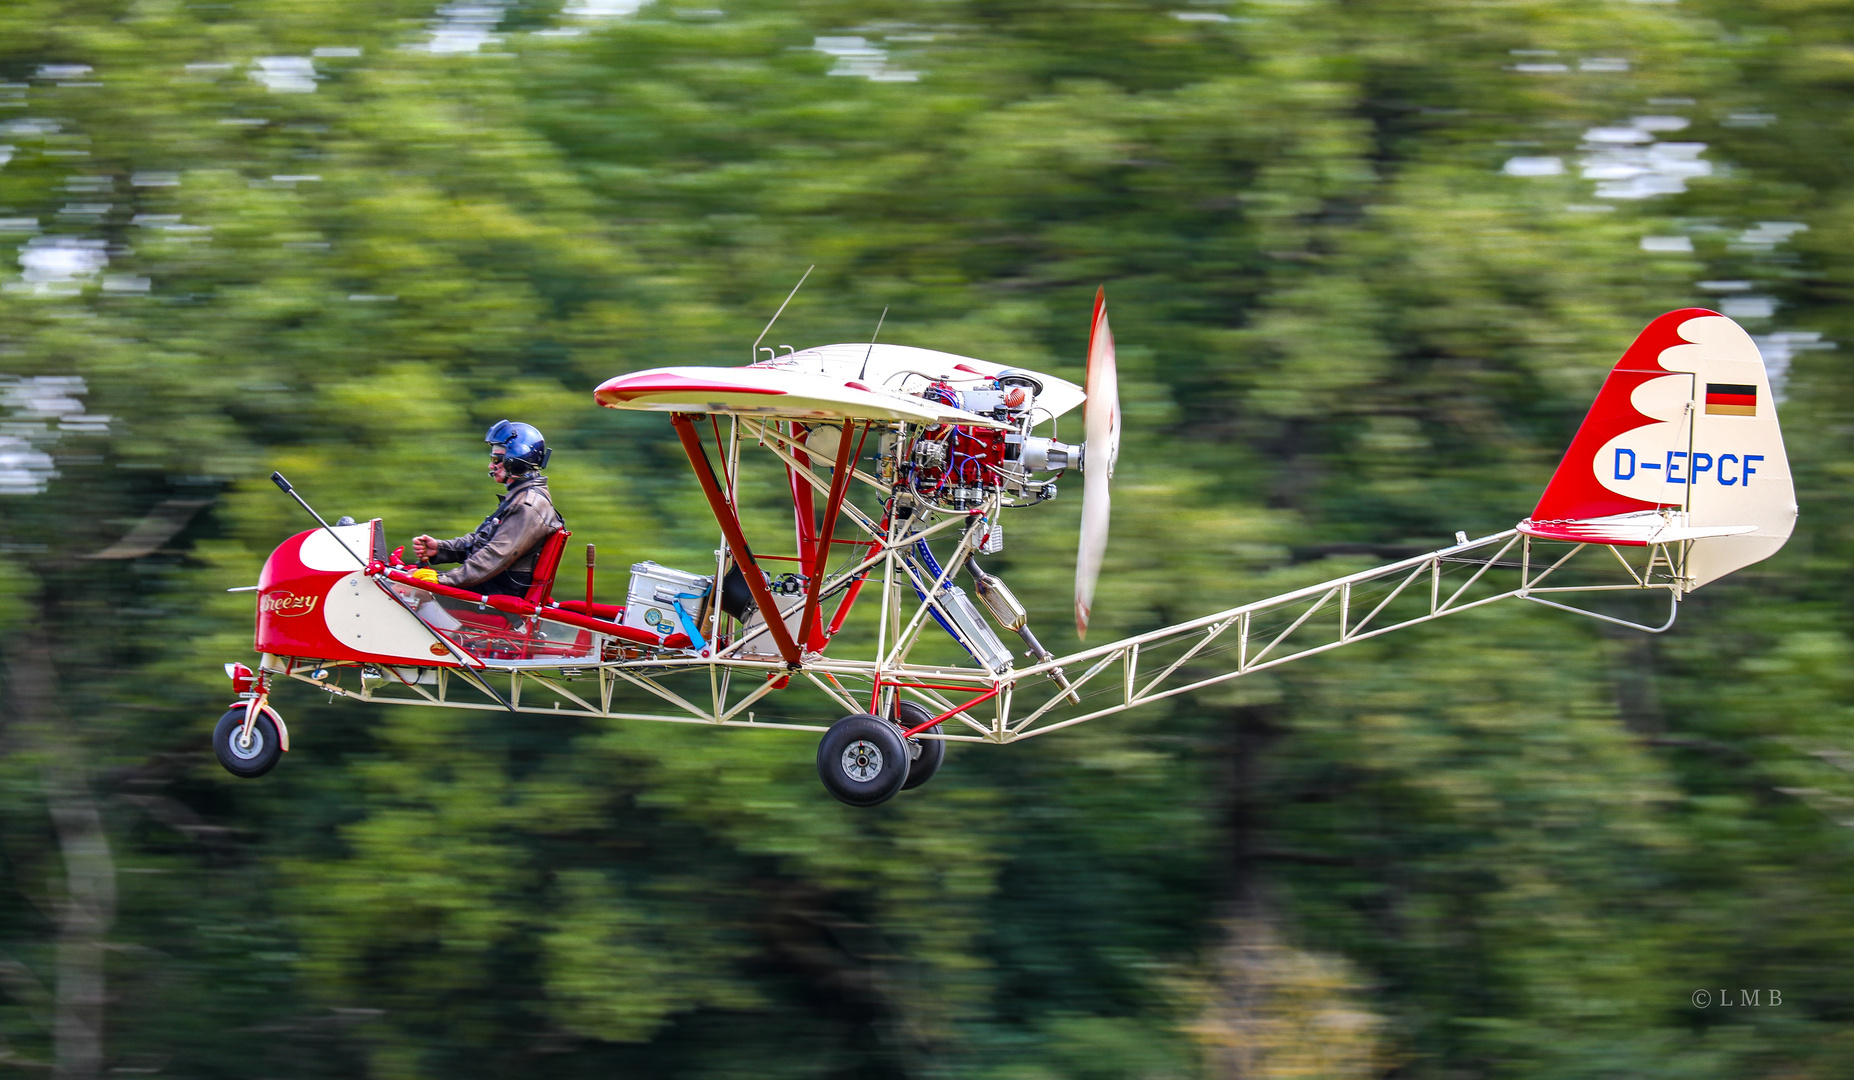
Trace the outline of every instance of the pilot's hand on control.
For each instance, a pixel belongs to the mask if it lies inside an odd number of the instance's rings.
[[[438,583],[438,572],[428,567],[423,567],[412,572],[411,576],[416,580],[433,583]]]
[[[421,535],[414,538],[412,542],[415,554],[422,560],[431,558],[437,553],[438,541],[429,535]]]

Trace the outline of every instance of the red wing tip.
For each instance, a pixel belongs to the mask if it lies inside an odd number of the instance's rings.
[[[595,400],[601,404],[608,404],[626,402],[652,394],[697,392],[775,396],[787,395],[787,390],[728,382],[703,380],[670,373],[648,375],[631,375],[615,377],[599,385],[594,392]]]

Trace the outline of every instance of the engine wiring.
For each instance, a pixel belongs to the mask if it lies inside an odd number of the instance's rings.
[[[933,379],[917,396],[942,405],[987,417],[1005,426],[946,424],[929,425],[908,439],[905,427],[886,452],[882,471],[893,477],[897,488],[934,509],[961,512],[974,509],[996,493],[1002,506],[1029,506],[1056,497],[1058,480],[1080,456],[1081,448],[1031,434],[1045,418],[1054,426],[1055,418],[1050,410],[1036,404],[1040,383],[1023,373],[1006,371],[996,376],[970,380],[976,384],[960,389],[948,378]],[[1053,472],[1054,479],[1031,479],[1038,472]]]

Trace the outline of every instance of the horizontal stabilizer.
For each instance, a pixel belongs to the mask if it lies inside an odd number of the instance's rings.
[[[1798,510],[1767,371],[1754,340],[1731,319],[1705,309],[1687,308],[1664,314],[1650,323],[1613,368],[1534,511],[1519,530],[1546,539],[1624,545],[1687,543],[1683,568],[1692,589],[1775,554],[1790,537]]]
[[[1540,538],[1585,543],[1597,543],[1635,546],[1671,543],[1705,538],[1748,534],[1756,531],[1757,525],[1693,526],[1683,511],[1643,511],[1590,519],[1557,521],[1540,523],[1529,519],[1518,523],[1518,531]]]

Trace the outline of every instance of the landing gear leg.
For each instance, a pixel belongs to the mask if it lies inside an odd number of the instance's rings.
[[[946,745],[944,740],[917,738],[905,740],[918,748],[918,756],[913,758],[907,779],[901,790],[911,790],[927,783],[937,772],[944,760]],[[903,702],[898,705],[896,722],[904,730],[911,729],[932,719],[933,714],[924,707],[913,702]],[[942,725],[937,724],[922,733],[939,734]]]

